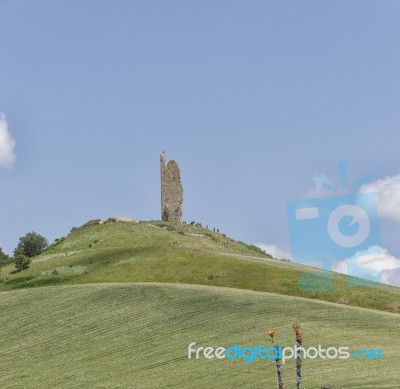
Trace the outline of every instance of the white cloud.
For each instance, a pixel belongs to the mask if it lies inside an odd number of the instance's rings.
[[[277,246],[273,244],[256,243],[255,245],[264,251],[269,254],[274,258],[279,259],[291,259],[291,254],[282,250]]]
[[[379,216],[383,218],[391,219],[396,221],[400,221],[400,174],[398,174],[393,176],[389,176],[364,185],[360,188],[360,192],[372,192],[376,193],[378,205]]]
[[[389,253],[388,250],[378,246],[373,246],[365,250],[357,252],[354,256],[348,259],[334,263],[333,268],[334,271],[380,282],[396,286],[400,286],[400,260]]]
[[[12,167],[15,161],[16,157],[14,150],[16,143],[15,139],[13,138],[8,129],[8,125],[7,120],[4,114],[0,112],[0,167]]]

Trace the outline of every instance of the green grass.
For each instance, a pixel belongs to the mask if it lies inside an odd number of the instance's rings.
[[[398,366],[400,354],[400,320],[398,315],[359,308],[280,295],[242,290],[191,285],[128,284],[64,285],[2,292],[0,300],[0,326],[2,334],[0,338],[0,388],[36,388],[40,389],[77,388],[276,388],[274,364],[270,361],[256,361],[249,365],[240,360],[187,360],[187,345],[195,341],[200,346],[256,345],[260,344],[269,345],[267,330],[275,328],[278,342],[293,346],[294,334],[290,324],[297,320],[302,324],[305,348],[317,345],[330,346],[348,346],[352,349],[367,348],[381,348],[385,357],[381,360],[321,360],[305,360],[303,364],[303,388],[318,388],[328,383],[338,388],[400,388]],[[290,361],[284,366],[287,388],[294,388],[294,362]]]
[[[267,331],[272,328],[277,330],[277,341],[293,347],[294,335],[290,325],[296,320],[302,324],[306,346],[349,346],[351,350],[379,348],[384,352],[384,360],[305,360],[303,366],[303,388],[317,388],[329,384],[339,388],[398,388],[398,362],[400,355],[400,288],[374,284],[363,286],[349,286],[345,277],[337,274],[333,275],[333,287],[329,292],[301,291],[297,285],[301,276],[319,274],[311,268],[273,259],[257,248],[196,226],[161,222],[110,222],[103,224],[92,222],[74,230],[65,238],[59,240],[33,261],[29,269],[17,273],[12,264],[0,267],[0,388],[208,388],[276,388],[275,368],[271,361],[256,361],[249,365],[241,360],[187,360],[187,345],[195,341],[200,346],[268,344]],[[294,387],[294,362],[290,361],[284,366],[287,388]],[[322,276],[330,278],[331,273],[324,272]]]
[[[310,268],[272,259],[258,248],[235,241],[223,235],[199,227],[177,223],[155,222],[111,222],[104,224],[93,222],[72,231],[68,237],[51,246],[45,253],[34,259],[30,269],[16,273],[13,264],[0,268],[0,290],[49,285],[116,282],[147,282],[186,283],[237,288],[276,293],[322,300],[400,313],[400,288],[373,285],[367,286],[352,286],[347,283],[346,277],[335,274],[333,278],[333,287],[329,292],[305,291],[299,290],[298,283],[301,276],[316,272]]]

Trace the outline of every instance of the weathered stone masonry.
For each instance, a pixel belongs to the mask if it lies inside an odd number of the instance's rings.
[[[161,179],[161,212],[162,220],[167,221],[176,221],[181,222],[182,216],[183,191],[183,187],[181,182],[180,171],[179,167],[175,160],[170,160],[167,165],[165,158],[165,153],[163,150],[160,157]]]

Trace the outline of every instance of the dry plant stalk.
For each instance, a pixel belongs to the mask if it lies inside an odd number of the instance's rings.
[[[297,349],[296,356],[296,389],[300,389],[301,377],[302,372],[302,368],[301,351]],[[303,341],[301,329],[300,324],[296,322],[292,326],[295,332],[296,340],[296,344],[298,348],[302,346]]]
[[[276,371],[278,387],[278,389],[284,389],[285,387],[283,378],[282,367],[282,363],[280,357],[279,359],[278,349],[277,351],[277,358],[275,359]],[[275,331],[274,330],[270,330],[268,333],[272,341],[273,346],[275,347],[275,343],[274,339],[275,335]]]

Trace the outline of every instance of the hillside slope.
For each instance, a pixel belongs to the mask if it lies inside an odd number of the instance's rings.
[[[320,344],[325,347],[349,346],[351,350],[379,348],[383,351],[383,359],[308,359],[303,361],[303,375],[302,388],[318,388],[328,384],[340,388],[388,388],[393,389],[400,388],[398,377],[398,362],[400,355],[400,323],[398,315],[293,297],[234,289],[190,285],[152,284],[127,284],[66,285],[2,292],[0,300],[0,326],[2,333],[0,340],[0,388],[28,388],[40,389],[75,388],[255,388],[276,388],[275,366],[272,360],[257,360],[247,365],[244,360],[187,359],[188,343],[195,342],[200,346],[259,345],[268,346],[267,330],[275,328],[277,341],[293,347],[295,337],[290,324],[297,320],[302,324],[305,348]],[[287,387],[294,387],[294,361],[288,361],[283,368]]]
[[[300,277],[316,271],[314,269],[273,259],[256,247],[235,241],[223,235],[198,226],[168,222],[126,222],[110,220],[103,224],[93,221],[79,228],[74,228],[71,233],[48,248],[45,253],[33,260],[31,268],[17,273],[12,264],[0,269],[0,290],[56,284],[71,284],[117,282],[153,282],[186,283],[230,287],[304,297],[395,312],[400,312],[400,288],[373,285],[367,286],[353,286],[348,284],[344,276],[335,274],[333,278],[333,288],[328,292],[302,291],[297,287]],[[325,276],[329,277],[330,273],[324,272]]]

